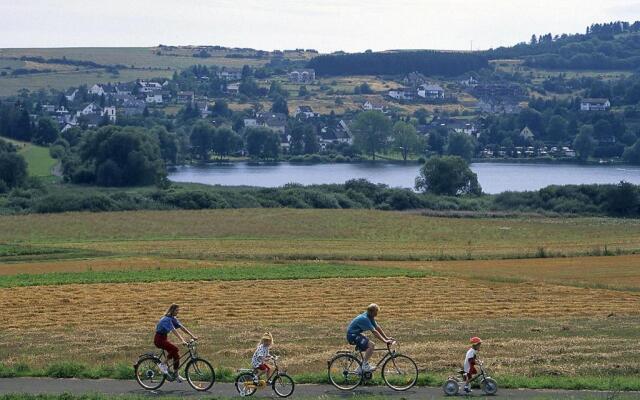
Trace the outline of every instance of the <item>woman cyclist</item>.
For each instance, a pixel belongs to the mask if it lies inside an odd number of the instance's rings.
[[[164,315],[157,324],[154,339],[154,345],[158,348],[165,350],[168,354],[167,361],[173,360],[173,371],[169,371],[166,365],[160,365],[161,371],[179,382],[185,380],[178,374],[180,356],[178,348],[168,340],[168,334],[173,333],[184,345],[188,344],[178,330],[179,329],[188,334],[194,341],[198,338],[192,334],[187,328],[182,325],[176,317],[179,312],[179,306],[173,303],[167,310]]]

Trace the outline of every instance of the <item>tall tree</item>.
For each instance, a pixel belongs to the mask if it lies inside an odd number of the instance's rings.
[[[593,138],[593,134],[594,130],[592,125],[583,125],[580,129],[579,133],[574,140],[573,146],[577,154],[579,160],[585,161],[592,155],[595,148],[595,141]]]
[[[393,139],[394,147],[400,150],[404,161],[406,161],[409,155],[419,150],[420,146],[420,139],[414,126],[406,122],[398,121],[393,125]]]
[[[32,138],[33,142],[38,144],[45,145],[51,144],[57,140],[59,136],[58,128],[54,122],[48,117],[41,117],[38,121],[37,127]]]
[[[287,102],[284,97],[280,96],[277,96],[274,101],[271,108],[271,111],[275,113],[280,113],[284,114],[288,116],[289,115],[289,111]]]
[[[223,127],[216,130],[213,139],[212,146],[214,153],[218,154],[222,158],[227,156],[231,153],[236,151],[242,147],[242,141],[241,137],[232,130],[228,128]]]
[[[201,160],[205,162],[209,160],[209,152],[211,151],[213,143],[213,139],[215,132],[215,128],[209,123],[205,121],[198,121],[192,128],[190,136],[190,140],[193,151],[199,158]]]
[[[550,119],[547,128],[547,134],[549,139],[553,140],[557,142],[561,142],[565,140],[567,136],[567,123],[566,119],[559,115],[553,115]]]
[[[468,162],[472,159],[475,152],[476,144],[476,139],[464,133],[452,133],[449,137],[447,148],[447,155],[458,156],[462,158]]]
[[[483,192],[477,180],[477,175],[471,171],[467,163],[463,158],[456,156],[434,156],[429,158],[420,171],[420,175],[416,178],[415,185],[416,190],[441,195],[445,195],[454,196],[464,194],[473,194],[478,195]]]
[[[352,128],[354,136],[354,142],[357,147],[371,156],[375,161],[375,154],[380,151],[386,148],[389,137],[392,131],[392,125],[390,120],[382,113],[378,111],[365,111],[358,114],[354,121]]]

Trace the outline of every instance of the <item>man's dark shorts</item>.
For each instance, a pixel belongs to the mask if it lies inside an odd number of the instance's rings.
[[[361,334],[348,334],[347,337],[348,344],[355,345],[358,350],[361,351],[365,351],[368,347],[369,343],[369,339],[365,336]]]

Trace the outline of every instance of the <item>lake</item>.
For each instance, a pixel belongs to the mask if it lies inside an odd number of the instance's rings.
[[[342,183],[350,179],[363,178],[372,182],[386,184],[392,187],[412,188],[419,169],[419,164],[367,163],[316,164],[293,164],[289,163],[255,164],[241,162],[225,164],[212,164],[204,166],[181,166],[170,172],[169,179],[176,182],[189,182],[216,185],[276,187],[295,182],[306,185],[315,184]],[[495,163],[472,163],[471,168],[477,175],[484,192],[493,194],[508,190],[515,191],[536,190],[549,185],[607,183],[617,183],[622,180],[640,185],[640,167],[629,166],[553,164]]]

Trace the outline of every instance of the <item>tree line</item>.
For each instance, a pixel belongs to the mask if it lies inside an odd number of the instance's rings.
[[[569,35],[565,34],[555,36],[549,33],[538,36],[534,34],[528,43],[520,43],[511,47],[502,47],[487,51],[486,56],[490,59],[502,59],[519,58],[524,59],[525,66],[554,69],[592,69],[609,70],[613,69],[636,70],[640,64],[640,20],[633,23],[619,21],[602,24],[594,24],[586,28],[586,33]]]
[[[478,53],[465,53],[430,51],[397,51],[395,52],[372,52],[323,55],[315,57],[308,62],[307,67],[315,70],[318,75],[329,76],[360,75],[400,75],[416,71],[428,75],[453,76],[461,75],[467,72],[489,67],[486,56]]]

